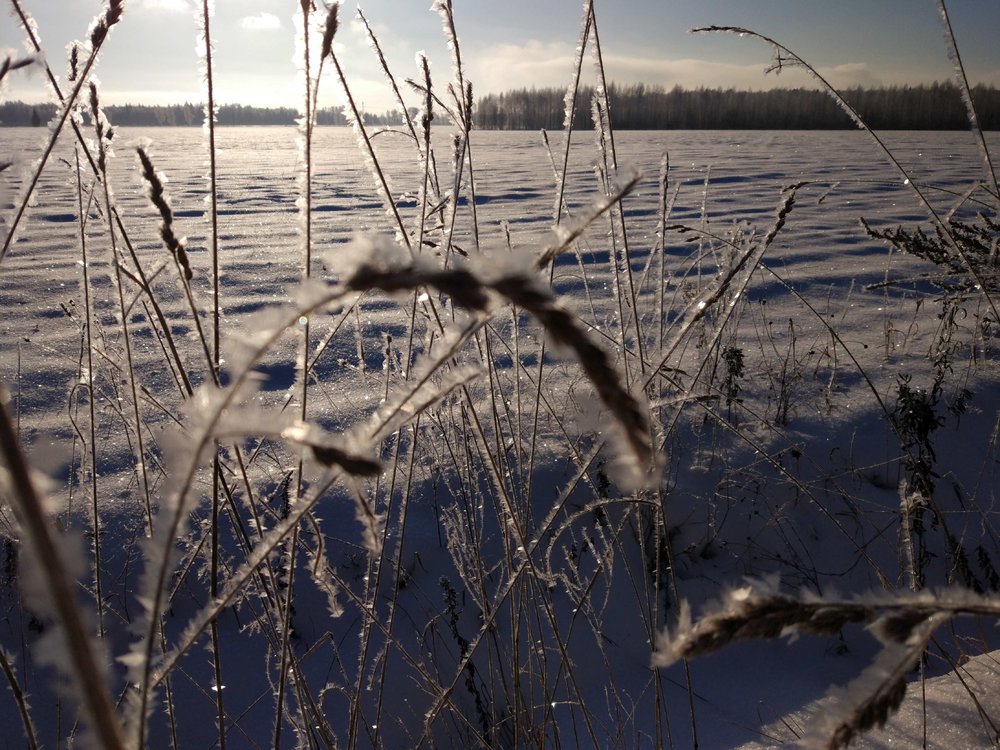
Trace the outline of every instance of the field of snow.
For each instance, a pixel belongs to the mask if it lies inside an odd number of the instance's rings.
[[[909,590],[914,573],[901,532],[901,481],[913,482],[913,455],[930,461],[934,498],[912,542],[926,588],[960,585],[996,596],[1000,561],[997,498],[1000,385],[990,309],[980,294],[941,296],[939,268],[867,236],[860,218],[876,229],[930,225],[910,186],[863,132],[617,132],[618,175],[641,174],[620,208],[597,217],[552,267],[551,287],[648,411],[656,462],[638,490],[621,477],[612,419],[571,351],[555,344],[524,309],[494,298],[488,320],[451,302],[452,295],[423,284],[415,294],[371,291],[310,314],[309,420],[332,436],[348,434],[383,466],[377,477],[345,479],[306,455],[304,496],[322,490],[301,524],[254,571],[216,618],[227,732],[231,747],[271,747],[279,682],[286,682],[282,746],[514,746],[691,747],[766,747],[798,739],[828,687],[847,684],[877,657],[879,642],[861,625],[846,625],[837,635],[743,642],[683,665],[651,667],[657,635],[675,622],[681,598],[697,612],[746,578],[780,577],[781,590],[827,596]],[[159,324],[134,278],[122,277],[133,363],[127,367],[106,211],[89,167],[78,173],[70,133],[64,136],[0,270],[0,371],[27,455],[42,477],[62,534],[81,548],[80,606],[101,622],[110,660],[126,655],[136,636],[147,524],[176,489],[185,449],[217,403],[200,341],[133,150],[142,143],[165,176],[177,234],[187,236],[195,304],[210,329],[211,268],[204,135],[195,128],[117,132],[109,170],[114,202],[199,396],[186,398]],[[240,380],[239,352],[318,291],[298,289],[302,275],[298,132],[293,128],[233,128],[218,131],[220,280],[225,384]],[[458,194],[449,253],[450,203],[429,216],[421,257],[434,268],[523,269],[551,243],[562,134],[551,134],[551,155],[539,133],[472,132],[470,159],[456,179],[448,128],[434,133],[441,197]],[[303,393],[299,330],[289,330],[254,363],[256,389],[229,410],[221,457],[220,586],[240,570],[252,547],[294,510],[298,456],[279,436]],[[327,128],[314,134],[311,220],[314,286],[343,283],[366,245],[356,235],[391,241],[395,229],[350,130]],[[977,714],[971,691],[998,724],[996,670],[980,657],[966,693],[947,674],[1000,645],[992,619],[955,618],[936,633],[925,663],[928,738],[958,746],[988,745],[997,731]],[[50,630],[22,595],[17,523],[5,503],[0,635],[42,743],[50,747],[74,733],[75,709],[41,654]],[[981,157],[969,133],[892,133],[885,142],[940,213],[970,221],[995,209],[967,191],[984,177]],[[189,624],[210,613],[212,456],[192,484],[189,520],[174,539],[159,653],[178,648]],[[207,627],[178,658],[152,711],[150,747],[212,748],[218,742],[216,687]],[[406,227],[420,225],[422,167],[413,142],[397,132],[377,135],[374,146]],[[578,134],[568,156],[564,224],[586,215],[604,195],[593,134]],[[4,129],[3,150],[19,159],[0,189],[4,216],[40,150],[44,129]],[[907,705],[885,746],[919,747],[921,676],[913,670]],[[82,249],[90,258],[96,446],[91,450]],[[905,393],[931,409],[934,428],[906,446],[891,427],[903,421]],[[0,747],[24,747],[16,699],[0,687]],[[400,424],[366,444],[378,407],[410,393]],[[294,572],[289,657],[281,647],[289,568]],[[97,471],[100,571],[94,572],[93,471]],[[784,223],[758,260],[755,256],[785,205]],[[109,678],[116,698],[129,692],[122,667]],[[132,382],[137,383],[142,456],[133,418]],[[459,330],[468,336],[452,351],[440,343]],[[427,371],[433,400],[414,384]]]

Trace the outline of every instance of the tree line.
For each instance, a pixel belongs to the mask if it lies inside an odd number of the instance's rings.
[[[173,105],[110,105],[103,108],[112,125],[148,127],[159,126],[202,126],[204,119],[204,106],[197,103],[185,103]],[[217,114],[217,123],[222,126],[251,126],[294,125],[299,115],[297,110],[287,107],[266,108],[234,104],[220,105]],[[55,104],[28,104],[18,101],[0,102],[0,125],[25,127],[41,125],[49,121],[56,113]],[[380,114],[365,114],[365,123],[377,127],[402,125],[404,119],[399,111],[394,110]],[[321,125],[344,126],[349,123],[340,108],[328,108],[317,111],[317,123]]]
[[[826,92],[810,89],[777,89],[762,91],[703,88],[688,90],[678,86],[668,90],[659,86],[610,84],[608,93],[612,126],[618,129],[846,129],[856,127],[850,118]],[[966,109],[957,87],[948,82],[919,85],[847,89],[841,94],[874,129],[953,130],[969,128]],[[564,125],[565,89],[533,88],[486,95],[478,100],[474,116],[475,127],[486,130],[558,130]],[[194,102],[174,105],[131,105],[109,106],[104,109],[112,124],[122,126],[202,126],[203,106]],[[299,114],[294,108],[267,108],[232,104],[219,106],[217,121],[220,126],[293,125]],[[0,101],[0,125],[15,126],[42,125],[55,115],[55,105]],[[1000,130],[1000,88],[978,85],[971,90],[981,126],[988,130]],[[593,88],[583,88],[577,98],[574,117],[575,127],[592,128]],[[403,113],[394,110],[379,114],[365,114],[366,125],[389,128],[403,124]],[[318,125],[343,126],[349,123],[340,108],[327,108],[317,112]]]
[[[688,90],[678,86],[668,91],[663,87],[638,84],[624,86],[611,84],[608,89],[612,125],[618,129],[844,129],[856,127],[852,120],[826,92],[809,89],[778,89],[759,91],[703,88]],[[937,130],[967,129],[969,124],[965,106],[957,87],[949,83],[933,83],[916,86],[895,86],[869,89],[851,88],[841,93],[871,127],[877,129]],[[482,129],[562,129],[565,113],[565,89],[551,88],[514,90],[484,96],[478,102],[475,115],[476,126]],[[981,127],[991,130],[1000,130],[1000,89],[979,85],[971,90]],[[575,127],[588,128],[593,126],[592,112],[593,88],[584,88],[578,96],[574,114]]]

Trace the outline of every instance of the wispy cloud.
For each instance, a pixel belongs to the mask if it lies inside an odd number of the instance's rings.
[[[561,42],[544,42],[536,40],[530,40],[523,44],[502,44],[487,46],[469,61],[470,76],[479,92],[497,92],[511,88],[561,86],[569,80],[574,54],[572,45]]]
[[[622,55],[605,52],[604,63],[608,79],[622,84],[642,82],[671,88],[677,85],[687,88],[707,87],[714,88],[763,89],[778,87],[816,87],[817,83],[802,69],[786,68],[779,74],[764,75],[767,61],[749,64],[740,64],[693,58],[676,59]],[[561,42],[545,42],[531,40],[523,44],[506,44],[487,47],[471,64],[473,81],[480,92],[498,92],[512,88],[531,87],[563,87],[572,79],[575,54],[571,45]],[[877,86],[884,83],[868,63],[853,62],[819,70],[837,88],[855,86]],[[593,81],[593,72],[588,58],[584,67],[585,81]]]
[[[245,30],[254,31],[267,31],[281,29],[282,25],[280,18],[273,14],[265,12],[260,12],[258,14],[241,18],[239,22],[240,27]]]
[[[131,6],[131,10],[143,10],[173,13],[191,13],[192,7],[190,0],[133,0]]]

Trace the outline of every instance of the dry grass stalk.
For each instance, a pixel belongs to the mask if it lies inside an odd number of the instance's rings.
[[[339,10],[339,2],[335,2],[329,7],[324,25],[320,59],[322,60],[331,54],[333,40],[339,26],[338,14]]]
[[[754,639],[771,639],[795,632],[803,632],[828,635],[837,633],[844,625],[871,620],[874,611],[870,606],[857,603],[830,604],[819,601],[805,601],[801,598],[779,593],[772,584],[755,582],[743,587],[734,588],[727,591],[716,611],[701,617],[697,622],[692,622],[690,608],[684,604],[675,630],[662,634],[653,657],[655,666],[666,667],[681,659],[691,658],[711,653],[739,640]]]

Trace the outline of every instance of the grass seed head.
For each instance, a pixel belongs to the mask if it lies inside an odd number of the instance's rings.
[[[324,27],[324,31],[321,50],[321,59],[325,58],[330,55],[334,37],[338,29],[339,23],[338,17],[339,7],[339,2],[335,2],[329,7]]]

